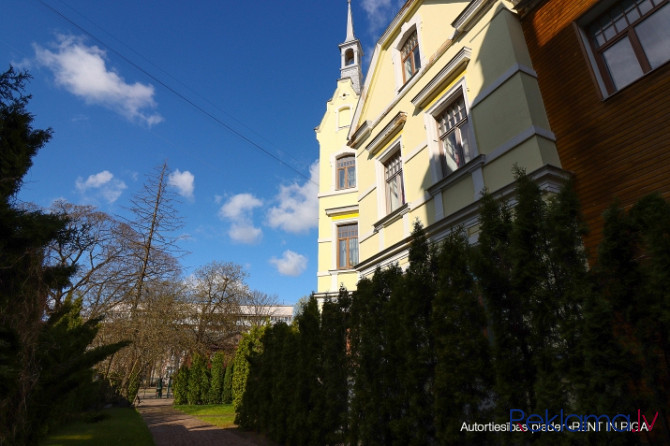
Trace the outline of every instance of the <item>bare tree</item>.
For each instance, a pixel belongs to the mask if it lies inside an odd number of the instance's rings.
[[[142,191],[131,200],[132,205],[130,209],[134,218],[128,222],[135,235],[129,238],[137,264],[136,277],[132,302],[132,308],[134,312],[143,298],[143,293],[147,280],[177,275],[179,271],[179,264],[176,258],[180,255],[181,251],[176,244],[177,238],[176,232],[182,227],[182,220],[175,207],[176,197],[168,188],[168,167],[165,163],[148,177]]]
[[[71,294],[82,297],[84,301],[84,310],[89,317],[97,317],[124,300],[128,294],[133,275],[132,265],[129,261],[130,253],[128,237],[132,232],[128,225],[93,207],[77,205],[62,201],[57,201],[49,209],[50,213],[63,214],[67,215],[69,237],[54,241],[47,250],[47,262],[56,265],[76,265],[77,268],[69,283],[50,292],[51,311],[58,309],[66,295]]]
[[[191,328],[193,335],[193,349],[202,354],[206,354],[212,351],[226,349],[240,332],[239,318],[240,314],[240,305],[249,293],[248,288],[244,281],[246,274],[239,265],[230,262],[224,263],[214,261],[196,270],[189,282],[191,290],[187,295],[189,299]]]
[[[275,309],[273,308],[277,305],[278,299],[276,295],[270,295],[260,291],[254,290],[246,295],[242,305],[243,309],[243,313],[251,326],[259,326],[267,324],[270,319],[274,314]]]

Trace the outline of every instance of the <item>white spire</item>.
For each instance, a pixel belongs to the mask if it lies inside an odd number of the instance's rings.
[[[351,0],[347,0],[348,6],[347,29],[347,36],[345,42],[339,45],[341,56],[341,74],[340,79],[350,78],[352,82],[354,90],[359,94],[362,80],[361,61],[363,53],[360,43],[354,34],[352,10],[351,7]]]
[[[351,0],[347,0],[348,2],[348,8],[347,29],[347,35],[345,41],[345,42],[349,42],[355,40],[356,40],[354,33],[353,20],[351,6]]]

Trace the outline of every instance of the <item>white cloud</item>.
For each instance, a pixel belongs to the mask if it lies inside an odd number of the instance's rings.
[[[254,208],[262,206],[262,201],[251,194],[247,193],[241,193],[232,197],[222,205],[219,211],[219,218],[231,220],[231,226],[228,234],[233,241],[246,244],[251,244],[259,242],[262,237],[262,230],[254,226],[252,218]]]
[[[231,238],[233,240],[240,243],[248,244],[252,244],[256,243],[261,240],[262,234],[262,230],[256,227],[249,221],[243,221],[241,222],[236,222],[232,224],[228,234]]]
[[[177,169],[170,173],[168,177],[168,184],[176,188],[179,194],[184,197],[191,199],[193,198],[194,186],[194,175],[187,171],[181,172]]]
[[[403,4],[405,0],[363,0],[360,5],[366,13],[371,28],[370,32],[375,33],[382,28],[387,26]]]
[[[276,206],[272,207],[267,214],[268,226],[275,228],[279,228],[288,232],[297,233],[304,232],[312,228],[317,226],[318,210],[318,199],[319,165],[317,160],[310,168],[310,179],[301,185],[295,183],[287,186],[281,185],[279,193],[276,198],[280,203]]]
[[[46,49],[38,45],[34,45],[37,61],[51,70],[55,76],[56,83],[75,95],[84,99],[87,103],[98,104],[115,111],[130,120],[142,122],[150,126],[160,122],[164,119],[158,114],[148,111],[157,107],[154,98],[155,91],[153,86],[136,82],[132,84],[126,83],[124,79],[113,70],[106,67],[106,52],[96,46],[87,46],[80,37],[60,35],[53,46],[54,50]]]
[[[300,254],[294,252],[290,250],[286,250],[280,259],[274,257],[269,260],[277,269],[280,274],[288,276],[299,276],[307,269],[307,258]]]
[[[247,193],[241,193],[230,198],[221,208],[219,214],[222,218],[237,219],[249,217],[253,209],[262,205],[262,201],[251,194]]]
[[[104,171],[91,175],[85,180],[80,177],[79,176],[75,182],[75,187],[82,195],[92,192],[96,195],[101,197],[110,204],[116,201],[127,187],[125,183],[121,180],[115,179],[113,174],[105,169]]]

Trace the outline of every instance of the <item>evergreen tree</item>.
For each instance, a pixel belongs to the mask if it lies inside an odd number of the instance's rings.
[[[341,288],[336,302],[327,298],[323,304],[321,315],[321,353],[322,387],[321,396],[323,407],[322,427],[324,435],[321,445],[336,445],[343,444],[347,436],[348,385],[349,366],[347,362],[347,316],[350,303],[349,293],[345,288]]]
[[[232,404],[232,392],[233,370],[233,361],[229,360],[225,370],[224,383],[222,393],[222,404]]]
[[[224,384],[225,367],[224,362],[224,356],[223,352],[217,352],[213,357],[211,363],[211,380],[208,395],[208,404],[221,404]]]
[[[173,385],[174,405],[183,405],[188,403],[188,395],[189,373],[189,368],[186,364],[182,364],[178,371],[175,375],[173,381]]]
[[[236,413],[236,423],[240,424],[237,418],[240,412],[240,408],[247,384],[247,380],[249,372],[249,363],[248,359],[252,352],[262,352],[262,344],[260,340],[266,327],[262,326],[260,327],[253,327],[250,332],[244,334],[238,345],[235,355],[233,365],[232,394],[234,409]]]
[[[188,383],[187,400],[189,405],[197,405],[205,403],[207,399],[209,385],[207,377],[207,363],[206,359],[196,352],[193,356],[188,378]]]
[[[417,221],[414,226],[409,253],[409,268],[393,289],[389,303],[389,324],[388,331],[390,344],[389,351],[394,358],[394,374],[397,380],[396,384],[393,419],[390,425],[393,431],[393,444],[420,445],[429,445],[435,443],[435,430],[433,422],[433,390],[435,359],[431,329],[432,302],[436,291],[436,267],[434,250],[428,243],[421,224]]]
[[[371,279],[363,279],[358,283],[357,290],[352,294],[351,313],[350,343],[353,383],[350,415],[349,440],[350,444],[385,445],[392,445],[393,437],[390,424],[395,417],[397,397],[396,398],[397,383],[395,365],[400,359],[391,352],[388,333],[391,323],[389,319],[389,302],[392,292],[397,286],[402,277],[402,271],[395,266],[384,270],[378,269]]]
[[[494,444],[493,434],[481,432],[461,432],[462,423],[485,423],[492,419],[492,403],[493,377],[489,343],[486,331],[486,315],[480,299],[471,264],[471,249],[463,232],[455,231],[448,236],[440,247],[438,260],[439,272],[432,314],[432,332],[436,354],[433,415],[438,443],[443,445],[452,444],[467,445]]]
[[[40,394],[46,393],[56,403],[71,398],[78,385],[90,383],[90,367],[99,360],[119,349],[124,344],[94,349],[87,349],[98,321],[84,323],[79,316],[80,303],[71,300],[61,311],[51,313],[47,301],[50,290],[63,288],[75,270],[74,265],[65,264],[49,265],[45,255],[46,248],[53,243],[64,243],[75,234],[67,232],[67,217],[62,214],[52,214],[21,209],[14,201],[22,183],[22,179],[32,164],[32,157],[50,140],[51,130],[32,129],[33,117],[26,109],[30,96],[23,93],[29,74],[16,71],[11,68],[0,75],[0,235],[0,346],[0,444],[12,445],[35,444],[57,412],[49,407]],[[66,352],[70,355],[61,363],[56,362],[61,352]],[[81,381],[72,381],[68,374],[78,377]],[[45,391],[48,383],[55,383],[53,387]]]

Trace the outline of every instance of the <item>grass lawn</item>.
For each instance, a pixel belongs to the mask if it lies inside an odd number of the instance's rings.
[[[187,414],[195,417],[202,421],[222,428],[235,427],[234,421],[235,415],[232,404],[223,404],[221,405],[175,405],[174,408]]]
[[[46,440],[42,442],[40,446],[104,446],[119,445],[150,446],[154,445],[152,437],[146,425],[137,411],[132,408],[112,408],[99,411],[88,415],[86,420],[78,421],[64,426],[51,434]]]

